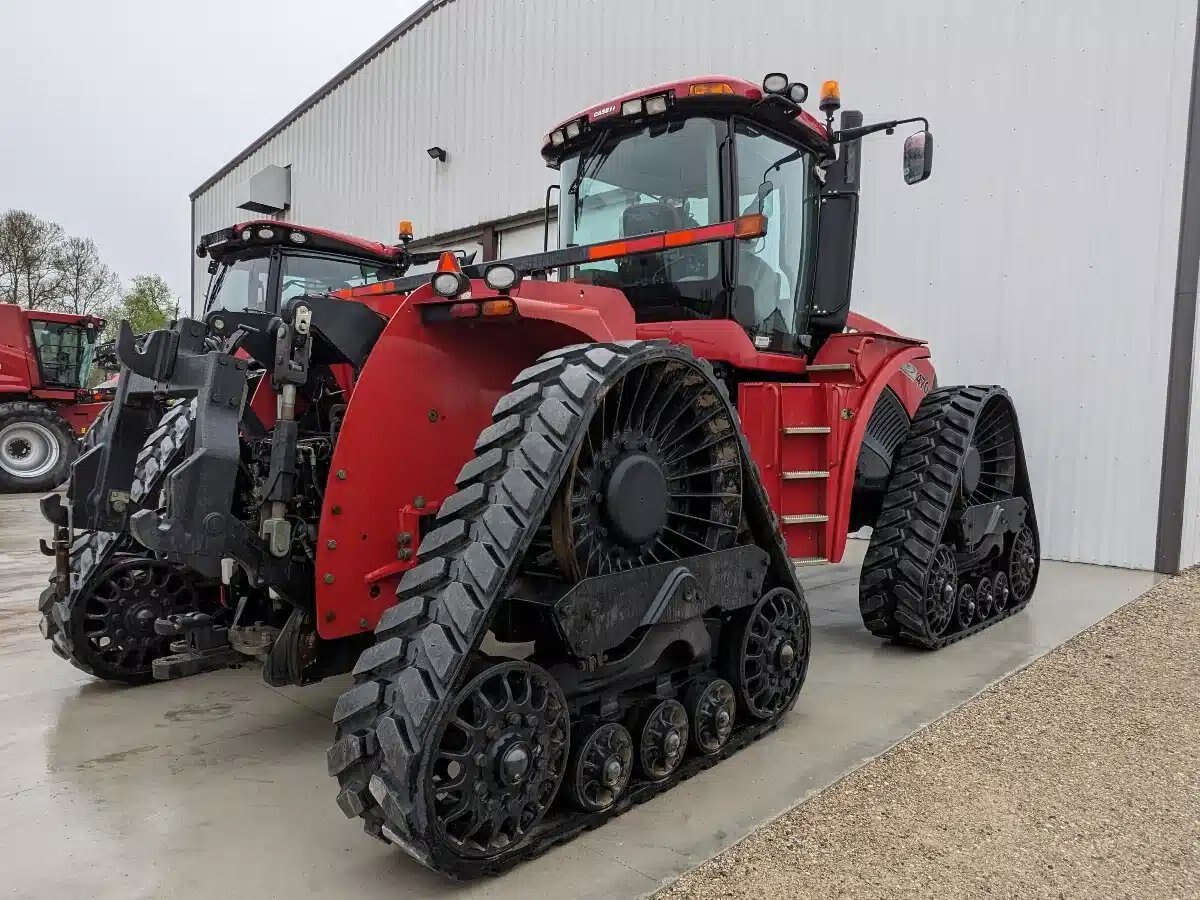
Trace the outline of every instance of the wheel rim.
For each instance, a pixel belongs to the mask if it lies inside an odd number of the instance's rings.
[[[654,360],[630,370],[608,389],[587,427],[552,510],[549,540],[552,560],[569,581],[692,556],[732,546],[741,520],[741,462],[736,430],[727,406],[697,369],[679,360]]]
[[[15,477],[27,479],[39,478],[54,470],[58,464],[61,454],[58,440],[49,428],[37,422],[17,422],[0,429],[0,469]]]
[[[688,711],[692,726],[692,747],[703,755],[710,755],[719,751],[731,736],[735,720],[736,702],[732,686],[723,679],[716,678],[695,687],[689,692]]]
[[[154,621],[169,615],[198,610],[198,602],[193,583],[186,573],[173,564],[157,560],[135,558],[122,561],[100,573],[77,608],[82,633],[88,645],[92,659],[98,661],[109,670],[134,675],[149,672],[153,660],[169,653],[173,637],[155,634]]]
[[[765,719],[781,713],[789,706],[801,687],[806,667],[809,640],[807,622],[797,599],[790,591],[780,588],[766,593],[752,609],[742,624],[738,642],[738,658],[731,674],[742,708],[754,718]]]
[[[975,589],[976,614],[980,621],[987,619],[992,615],[994,608],[994,585],[992,580],[986,576],[979,579]]]
[[[428,768],[427,791],[438,833],[458,854],[477,858],[494,856],[518,844],[540,820],[551,803],[566,770],[569,745],[568,715],[564,696],[556,681],[544,670],[532,664],[514,661],[491,666],[469,683],[459,694],[431,747],[432,763]]]
[[[1016,425],[1011,405],[1002,397],[993,397],[982,409],[965,456],[960,487],[967,504],[972,505],[993,502],[1011,497],[1015,488],[1017,467],[1016,450]]]
[[[675,700],[664,700],[651,709],[645,718],[639,734],[639,768],[643,775],[653,781],[660,781],[670,776],[682,763],[688,739],[688,717],[682,704]]]
[[[1002,572],[1000,572],[995,575],[993,582],[993,600],[996,613],[1002,612],[1007,608],[1011,592],[1007,576]]]
[[[1009,563],[1009,579],[1012,603],[1020,603],[1027,600],[1032,589],[1037,567],[1037,548],[1033,532],[1029,525],[1024,525],[1014,540]]]
[[[935,554],[926,585],[925,601],[926,623],[931,635],[939,636],[946,632],[954,613],[957,590],[957,567],[953,552],[947,545],[941,544]]]
[[[969,584],[964,584],[959,588],[956,606],[956,620],[960,629],[968,628],[972,623],[976,615],[977,607],[975,589]]]
[[[583,810],[593,812],[606,809],[614,804],[629,782],[633,766],[633,740],[627,729],[618,723],[607,723],[596,728],[583,742],[577,750],[571,770],[571,799]]]

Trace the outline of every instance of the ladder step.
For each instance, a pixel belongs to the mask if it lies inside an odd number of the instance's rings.
[[[802,567],[828,564],[828,559],[824,557],[806,557],[802,558],[792,558],[791,561],[794,565]]]
[[[825,514],[808,514],[786,515],[781,518],[784,525],[790,525],[827,522],[829,517]]]
[[[786,435],[818,435],[829,434],[831,430],[828,426],[794,426],[792,427],[785,427],[782,432]]]
[[[828,478],[829,472],[825,470],[811,470],[807,471],[792,471],[783,473],[784,480],[819,479]]]

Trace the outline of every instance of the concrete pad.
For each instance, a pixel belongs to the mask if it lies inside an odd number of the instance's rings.
[[[32,497],[0,497],[0,760],[0,872],[5,896],[70,898],[313,897],[631,897],[648,892],[739,839],[753,829],[1136,597],[1158,581],[1151,573],[1047,562],[1035,601],[1025,612],[969,640],[932,654],[881,644],[862,628],[857,611],[857,570],[865,544],[853,542],[851,558],[839,566],[802,570],[814,619],[814,657],[808,683],[794,711],[775,734],[656,800],[498,879],[458,886],[428,873],[392,849],[367,838],[336,809],[334,782],[323,773],[331,709],[347,678],[306,688],[270,689],[251,668],[217,673],[133,690],[94,681],[53,656],[37,632],[36,598],[49,567],[34,545],[43,528]]]

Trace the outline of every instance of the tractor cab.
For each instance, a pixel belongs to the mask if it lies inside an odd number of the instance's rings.
[[[198,257],[210,257],[209,271],[211,276],[204,303],[205,318],[220,311],[228,318],[275,316],[290,298],[307,295],[322,295],[371,284],[405,271],[409,260],[404,244],[390,246],[329,231],[272,220],[246,222],[202,237],[196,249]]]
[[[570,119],[548,134],[542,153],[549,165],[559,170],[559,247],[566,248],[620,242],[651,233],[688,234],[704,239],[704,230],[719,223],[760,221],[763,233],[747,240],[742,234],[704,243],[677,241],[672,249],[583,262],[562,269],[564,280],[618,288],[627,296],[640,323],[731,317],[743,327],[758,350],[810,353],[825,336],[845,328],[857,220],[858,138],[873,131],[895,128],[896,122],[861,128],[861,113],[845,112],[841,132],[833,129],[832,114],[840,105],[836,82],[826,82],[821,99],[825,125],[800,108],[809,89],[775,73],[760,86],[736,78],[713,76],[661,85],[611,100]],[[906,144],[907,159],[927,177],[933,142],[926,131]]]
[[[28,316],[41,384],[44,388],[55,389],[80,390],[87,387],[92,367],[98,333],[105,323],[95,317],[33,312]]]

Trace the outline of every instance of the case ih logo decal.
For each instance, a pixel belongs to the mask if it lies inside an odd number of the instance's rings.
[[[615,103],[598,108],[591,113],[591,117],[593,120],[610,115],[616,112],[618,107]]]
[[[901,366],[900,371],[916,384],[920,388],[924,394],[928,394],[932,387],[929,379],[916,368],[914,364],[910,362]]]

